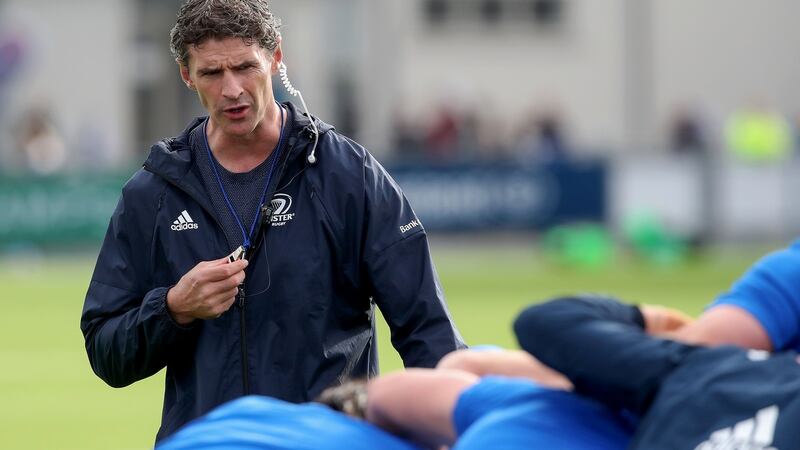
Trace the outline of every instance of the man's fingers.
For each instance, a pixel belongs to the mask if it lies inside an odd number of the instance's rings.
[[[245,278],[244,270],[249,263],[245,260],[238,260],[230,263],[225,260],[213,260],[200,263],[182,278],[176,287],[171,290],[173,299],[170,303],[171,311],[183,312],[196,318],[213,319],[229,309],[233,303],[238,292],[238,286],[244,282]]]
[[[206,283],[200,291],[200,295],[205,298],[209,299],[209,302],[214,303],[219,303],[219,301],[211,302],[211,299],[231,291],[238,291],[238,286],[242,283],[238,280],[243,280],[241,273],[234,276],[219,281]]]
[[[214,305],[211,309],[211,316],[217,316],[229,310],[235,301],[238,293],[238,288],[234,288],[223,292],[215,296],[210,300]]]
[[[205,268],[202,276],[207,281],[214,282],[224,280],[229,278],[240,272],[244,271],[248,264],[248,260],[239,260],[229,263],[215,265]]]
[[[238,293],[238,288],[227,300],[222,303],[222,307],[223,307],[225,311],[229,310],[236,300],[236,296]]]
[[[203,261],[202,261],[198,263],[195,267],[195,269],[200,270],[204,268],[207,268],[221,265],[229,263],[227,257],[226,257],[215,260]]]
[[[646,331],[651,334],[657,334],[669,332],[676,330],[692,322],[693,318],[678,310],[656,305],[644,305],[639,308],[645,320]]]

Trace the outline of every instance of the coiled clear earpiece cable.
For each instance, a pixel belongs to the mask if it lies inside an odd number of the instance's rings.
[[[311,125],[314,131],[314,143],[312,147],[312,150],[307,159],[310,164],[314,164],[316,161],[315,152],[319,137],[319,131],[309,111],[300,91],[293,87],[288,78],[286,66],[282,61],[279,66],[279,75],[282,83],[287,91],[290,95],[299,97],[301,103],[311,122]]]

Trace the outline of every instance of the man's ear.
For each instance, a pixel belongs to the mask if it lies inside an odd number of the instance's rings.
[[[272,58],[271,69],[271,73],[274,75],[278,73],[281,62],[283,57],[280,42],[273,52]]]
[[[194,84],[191,79],[188,67],[182,63],[178,62],[180,74],[182,79],[189,89],[195,90]]]

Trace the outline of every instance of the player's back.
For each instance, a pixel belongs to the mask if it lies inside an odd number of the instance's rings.
[[[190,423],[160,444],[157,450],[200,449],[253,449],[276,450],[419,450],[418,448],[391,435],[364,421],[349,417],[318,404],[294,404],[267,397],[249,396],[232,401],[217,408],[208,414]]]
[[[626,448],[632,432],[624,421],[605,407],[593,401],[569,392],[544,388],[527,380],[501,377],[485,377],[477,384],[465,391],[459,399],[454,414],[454,422],[459,436],[453,450],[499,449],[510,450],[518,449],[601,450],[622,450]]]
[[[648,411],[642,419],[630,446],[631,450],[667,450],[679,448],[702,450],[745,449],[752,450],[800,450],[800,366],[797,353],[790,351],[771,354],[761,351],[747,351],[731,346],[700,348],[690,353],[662,384]]]

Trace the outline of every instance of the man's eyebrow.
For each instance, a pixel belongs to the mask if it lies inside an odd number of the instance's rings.
[[[256,64],[258,63],[254,60],[245,60],[240,63],[235,65],[234,68],[238,69],[250,67],[258,65]]]
[[[210,67],[203,67],[198,69],[198,73],[203,74],[210,74],[217,73],[222,69],[218,66],[212,66]]]

